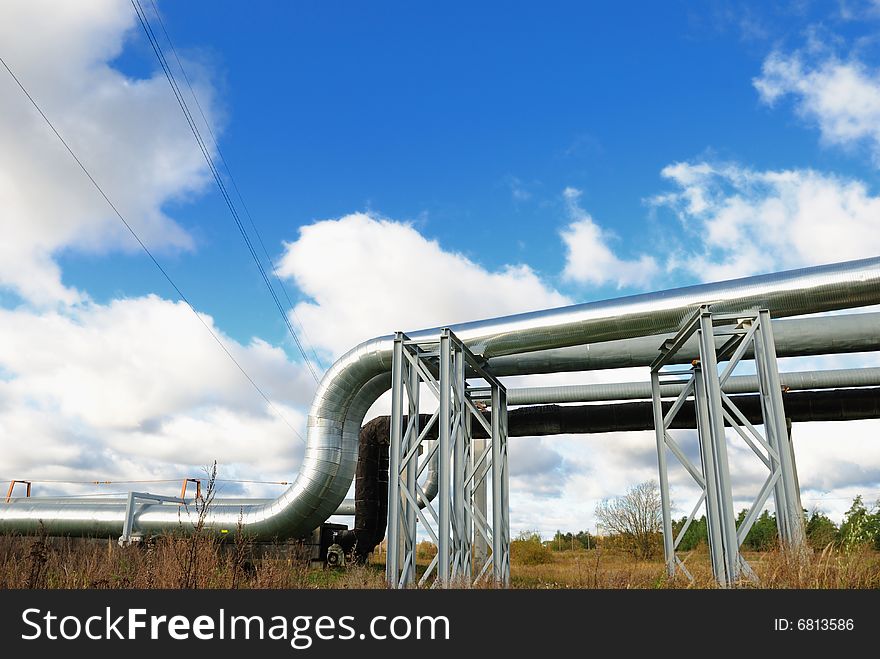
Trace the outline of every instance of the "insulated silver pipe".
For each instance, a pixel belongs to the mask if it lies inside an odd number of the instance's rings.
[[[450,327],[471,350],[487,358],[675,331],[703,304],[718,312],[736,312],[767,308],[775,318],[880,304],[880,257],[614,299],[461,324]],[[219,533],[233,530],[240,524],[245,532],[258,540],[305,536],[337,510],[348,490],[355,471],[358,431],[369,406],[388,388],[393,336],[384,336],[361,343],[331,366],[320,383],[309,414],[307,446],[301,470],[292,486],[274,501],[251,506],[225,504],[218,499],[206,514],[205,527]],[[41,504],[38,499],[0,506],[0,531],[32,533],[42,526],[50,534],[110,535],[120,533],[126,512],[123,506],[85,503]],[[136,529],[146,533],[193,528],[195,510],[167,504],[142,504],[136,517]],[[412,339],[436,340],[440,327],[409,334]]]
[[[536,405],[562,403],[597,402],[620,400],[639,400],[650,399],[652,395],[650,382],[628,382],[620,383],[514,388],[507,390],[508,405]],[[781,384],[791,390],[834,389],[839,388],[880,386],[880,368],[872,368],[780,373]],[[732,394],[753,393],[759,390],[758,377],[751,375],[729,377],[722,388],[725,393]],[[684,388],[684,384],[662,384],[660,394],[664,397],[678,396]]]
[[[50,503],[63,505],[69,503],[105,505],[126,505],[128,497],[127,493],[118,495],[106,496],[97,495],[93,496],[80,496],[76,495],[66,496],[14,497],[10,497],[10,503],[26,503],[30,500],[35,500],[42,504]],[[269,503],[274,499],[262,498],[244,498],[222,498],[223,503],[230,505],[251,505]],[[193,498],[187,498],[186,506],[197,506],[197,501]],[[32,482],[37,484],[41,481],[36,480]],[[0,504],[4,503],[0,499]]]
[[[540,405],[566,403],[579,403],[650,399],[652,395],[650,382],[634,382],[518,388],[507,388],[507,405]],[[880,368],[870,368],[780,373],[780,383],[790,391],[815,390],[880,386]],[[753,393],[759,391],[758,377],[749,375],[729,377],[722,388],[725,393],[732,394]],[[438,461],[436,452],[427,467],[428,476],[423,486],[427,501],[432,501],[438,492]],[[662,384],[661,397],[676,397],[684,388],[684,384]],[[355,499],[346,499],[336,510],[336,515],[355,515]],[[420,493],[418,499],[420,507],[425,506]]]
[[[659,347],[673,335],[661,334],[606,342],[546,350],[492,358],[488,362],[491,371],[506,375],[517,375],[647,366],[656,359]],[[779,357],[811,356],[827,354],[840,354],[880,350],[880,312],[871,312],[811,318],[790,318],[774,322],[774,337]],[[563,387],[508,389],[508,403],[512,405],[602,401],[650,398],[650,385],[643,382],[602,385],[590,385]],[[827,388],[880,385],[870,368],[808,373],[780,373],[785,385],[794,390],[809,388]],[[698,356],[697,337],[691,337],[677,353],[672,363],[687,363]],[[437,454],[428,466],[428,477],[423,488],[430,502],[438,490]],[[736,391],[725,389],[726,393],[746,393],[757,391],[757,385],[746,384],[744,379],[734,378],[730,384]],[[345,499],[336,510],[336,515],[355,515],[355,499]],[[747,360],[753,356],[750,347],[744,356]],[[717,337],[717,345],[721,345],[727,337]],[[662,391],[672,391],[672,385],[664,385]]]
[[[538,387],[507,388],[508,405],[533,405],[650,399],[651,395],[650,383],[641,381],[636,382]],[[880,386],[880,368],[863,368],[817,371],[780,373],[780,382],[787,388],[794,391],[813,389]],[[39,503],[65,504],[73,502],[103,505],[125,503],[128,495],[120,494],[112,496],[75,496],[39,497]],[[757,376],[731,376],[722,388],[728,394],[752,393],[758,391]],[[438,466],[436,452],[426,468],[427,477],[422,487],[428,501],[433,500],[438,490]],[[272,499],[243,498],[239,499],[223,498],[222,502],[227,505],[244,505],[248,506],[269,503]],[[334,515],[351,516],[355,514],[355,499],[346,498],[337,508]],[[661,395],[665,397],[679,395],[684,385],[661,384]],[[12,497],[11,502],[26,502],[26,497]],[[880,314],[861,314],[875,317],[880,324]],[[779,325],[800,321],[780,321]],[[420,505],[424,505],[420,493],[418,497]],[[190,500],[187,505],[195,505],[195,500]]]
[[[666,339],[673,338],[670,333],[524,353],[490,358],[487,363],[491,372],[506,375],[519,375],[581,371],[648,366],[659,356],[659,348]],[[773,322],[773,331],[778,357],[806,356],[874,351],[880,350],[880,313],[872,312],[810,318],[794,318]],[[670,363],[688,363],[699,356],[697,338],[693,335],[676,354]],[[719,347],[726,337],[717,337],[716,341]],[[750,348],[744,357],[750,360],[753,356]]]

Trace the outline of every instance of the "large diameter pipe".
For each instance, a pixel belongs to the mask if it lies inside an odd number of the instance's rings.
[[[558,403],[595,402],[618,400],[650,399],[652,395],[650,382],[626,382],[618,383],[517,388],[507,390],[508,405],[532,405]],[[841,369],[818,371],[779,373],[782,386],[793,391],[798,390],[880,386],[880,368],[873,367],[860,369]],[[732,394],[757,392],[759,388],[757,375],[730,376],[722,388],[725,393]],[[663,384],[660,388],[662,397],[677,396],[684,388],[685,384]]]
[[[511,437],[565,434],[587,434],[620,431],[625,422],[629,426],[626,430],[654,430],[653,406],[648,401],[639,403],[569,406],[546,405],[518,408],[508,413],[508,432]],[[804,392],[786,395],[786,416],[793,422],[872,419],[880,417],[880,388]],[[756,395],[732,395],[732,399],[752,424],[762,424],[763,416],[760,397]],[[383,516],[371,528],[369,541],[362,546],[363,540],[359,538],[357,544],[363,560],[383,538],[386,521]],[[690,400],[682,407],[672,424],[673,428],[696,428],[694,404]],[[381,416],[371,420],[363,429],[387,437],[390,426],[390,416]],[[473,431],[476,437],[486,436],[482,424],[476,424]],[[671,402],[662,403],[664,414],[670,410]],[[426,493],[430,501],[436,493],[436,489]],[[423,425],[430,417],[424,414]]]
[[[650,399],[652,395],[650,382],[628,382],[624,383],[594,384],[521,388],[507,388],[507,400],[509,405],[544,405],[562,403],[582,403]],[[780,382],[788,391],[818,390],[857,387],[880,387],[880,368],[851,369],[780,373]],[[721,388],[727,395],[759,392],[758,376],[731,376]],[[437,453],[428,464],[428,476],[423,487],[428,501],[433,500],[438,490]],[[388,416],[372,419],[360,432],[375,431],[374,426],[388,436]],[[354,499],[345,499],[336,510],[335,515],[356,515],[356,503]],[[662,397],[678,396],[684,388],[685,384],[663,384],[660,388]],[[521,433],[517,428],[517,415],[511,410],[509,422],[513,424],[509,430],[513,437]],[[430,419],[430,415],[420,415],[420,427],[424,427]],[[418,495],[419,504],[423,507],[422,497]],[[804,418],[802,413],[800,420],[816,420]]]
[[[490,371],[500,375],[518,375],[580,371],[649,366],[659,356],[659,348],[667,339],[672,338],[672,334],[659,334],[627,339],[573,346],[489,358],[488,363]],[[880,350],[880,313],[871,312],[811,318],[794,318],[774,322],[773,331],[778,357],[787,357],[864,352]],[[698,337],[692,336],[674,356],[669,363],[687,363],[699,357]],[[727,337],[716,337],[716,342],[719,347]],[[750,360],[753,355],[750,347],[744,356]]]
[[[651,398],[650,383],[640,382],[517,388],[506,390],[509,405],[543,406],[527,411],[511,411],[509,434],[515,436],[531,433],[542,434],[541,428],[557,428],[551,416],[565,416],[562,408],[546,406],[558,403],[581,403]],[[847,387],[880,387],[880,368],[864,368],[821,371],[780,373],[780,382],[790,391]],[[820,407],[810,407],[807,414],[801,409],[794,409],[797,421],[829,420],[816,418],[817,410],[828,409],[829,400],[842,401],[843,408],[835,407],[836,420],[847,418],[864,418],[858,414],[868,414],[867,418],[873,418],[870,407],[854,408],[853,401],[866,398],[845,399],[838,395],[831,399],[819,397],[814,400]],[[601,414],[594,417],[584,413],[601,411],[616,419],[618,415],[614,407],[602,408],[592,406],[580,411],[568,412],[568,416],[583,423],[581,432],[608,432],[610,427],[603,425]],[[128,497],[121,495],[112,497],[39,497],[39,503],[65,504],[73,502],[103,505],[123,503]],[[734,376],[729,378],[722,388],[725,393],[733,394],[758,392],[758,380],[756,376]],[[436,458],[429,462],[427,472],[428,476],[422,488],[429,502],[435,497],[438,487],[438,475]],[[374,419],[361,429],[361,445],[365,433],[388,435],[389,417],[383,416]],[[335,515],[349,516],[356,514],[356,499],[346,499],[336,508]],[[253,505],[269,503],[272,499],[241,499],[223,498],[224,505]],[[680,384],[661,385],[661,396],[677,396],[685,386]],[[622,408],[628,411],[638,409],[639,429],[652,429],[654,426],[642,428],[645,413],[639,408]],[[753,422],[760,422],[760,410],[752,404]],[[420,427],[428,423],[430,415],[420,415]],[[682,418],[691,420],[693,411],[687,411]],[[26,498],[17,497],[13,500],[26,502]],[[196,500],[190,500],[188,505],[196,505]],[[419,505],[424,505],[419,494]],[[866,400],[875,400],[871,394]],[[538,416],[547,420],[538,422]]]
[[[568,434],[587,434],[654,430],[653,409],[650,401],[573,405],[569,406],[551,405],[521,407],[509,412],[509,436],[542,436]],[[786,417],[793,422],[848,421],[880,418],[880,388],[850,389],[791,392],[784,395]],[[761,399],[759,394],[731,395],[731,398],[752,424],[762,423]],[[696,427],[693,401],[687,401],[673,420],[672,428],[691,429]],[[673,401],[663,401],[664,414],[669,411]],[[480,427],[475,426],[475,436],[485,435]]]
[[[455,325],[450,327],[471,350],[487,358],[675,331],[704,304],[717,312],[744,312],[766,307],[777,318],[880,304],[880,257],[675,289]],[[257,540],[304,536],[332,515],[344,498],[352,481],[356,460],[358,433],[367,409],[389,387],[393,335],[367,340],[344,355],[331,366],[320,383],[309,413],[307,445],[301,469],[293,485],[273,502],[246,507],[225,504],[218,499],[204,518],[204,528],[220,534],[238,528]],[[48,533],[102,535],[120,533],[125,517],[124,506],[88,504],[41,504],[36,499],[28,503],[0,505],[0,531],[34,532],[42,526]],[[148,534],[173,529],[194,527],[195,511],[174,506],[145,504],[139,510],[135,527]],[[428,341],[437,340],[441,327],[410,333],[412,339]]]

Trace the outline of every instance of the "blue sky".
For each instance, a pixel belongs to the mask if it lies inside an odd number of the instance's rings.
[[[828,2],[506,3],[158,2],[159,10],[274,264],[296,306],[294,321],[327,364],[362,340],[380,334],[726,278],[880,254],[880,64],[878,3],[850,0]],[[0,69],[0,301],[0,476],[64,479],[180,476],[218,458],[229,477],[283,480],[296,474],[303,446],[253,392],[134,244],[20,93]],[[301,433],[314,386],[207,170],[128,0],[96,0],[60,6],[47,0],[14,0],[0,6],[0,52],[204,318]],[[651,437],[630,433],[603,439],[571,437],[519,440],[514,447],[515,527],[590,528],[595,502],[654,475]],[[839,517],[854,494],[880,493],[880,448],[864,440],[877,434],[876,421],[798,428],[804,494]],[[790,368],[874,365],[876,355],[799,362]],[[641,371],[565,376],[560,382],[643,380]],[[272,496],[278,488],[230,485],[230,492]],[[401,281],[417,293],[404,303]],[[835,450],[822,438],[834,432]]]
[[[580,301],[615,294],[615,287],[582,287],[556,281],[563,261],[558,231],[566,219],[560,192],[569,185],[583,190],[582,202],[598,223],[620,236],[616,248],[622,256],[646,249],[671,226],[653,220],[645,199],[668,189],[659,172],[669,163],[703,157],[742,162],[759,169],[808,167],[861,176],[873,189],[877,171],[868,161],[819,144],[812,126],[761,102],[752,82],[769,50],[789,44],[796,48],[818,21],[850,42],[870,32],[872,25],[838,18],[831,3],[765,10],[763,4],[711,3],[698,9],[689,3],[649,3],[603,7],[561,2],[539,7],[529,3],[435,5],[396,2],[369,7],[360,3],[163,3],[165,23],[180,52],[205,64],[221,92],[218,104],[224,116],[221,146],[274,257],[282,241],[296,239],[298,226],[364,209],[415,223],[424,234],[490,268],[523,261]],[[193,298],[240,341],[256,334],[281,341],[285,332],[215,189],[196,198],[165,206],[175,219],[194,233],[198,249],[184,257],[164,256]],[[159,289],[147,263],[125,256],[69,254],[62,258],[66,280],[101,299]],[[157,63],[142,34],[135,30],[114,65],[136,77],[155,74]]]

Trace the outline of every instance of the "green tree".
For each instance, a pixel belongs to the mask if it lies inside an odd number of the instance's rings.
[[[517,564],[534,565],[548,563],[552,561],[552,553],[548,547],[543,543],[539,533],[530,531],[522,531],[515,540],[511,541],[510,552],[512,562]]]
[[[880,512],[876,503],[870,510],[864,503],[861,494],[854,498],[852,505],[845,515],[839,531],[839,541],[844,551],[850,551],[859,546],[870,544],[876,548],[880,547]]]
[[[577,543],[579,543],[582,548],[586,549],[595,548],[596,546],[596,538],[587,531],[580,531],[575,535],[575,539]]]
[[[559,530],[557,530],[552,540],[549,544],[551,549],[555,551],[565,551],[573,548],[573,544],[572,540],[573,536],[571,532],[564,533]]]
[[[765,509],[753,524],[742,544],[743,548],[755,551],[765,551],[770,549],[777,545],[778,541],[778,536],[777,523],[775,514],[772,515]],[[747,510],[742,509],[737,518],[737,527],[739,527],[746,517]]]
[[[762,551],[772,548],[777,542],[777,530],[775,516],[765,510],[755,521],[743,544],[744,548],[755,551]],[[678,549],[682,551],[691,551],[703,544],[708,545],[708,529],[706,516],[704,515],[693,520],[679,544]],[[676,538],[686,521],[686,516],[673,522],[673,534]],[[747,514],[747,510],[742,510],[737,519],[737,525],[741,524]]]
[[[701,517],[693,520],[689,526],[677,548],[681,551],[691,551],[702,545],[708,545],[707,521],[705,515]],[[676,537],[685,524],[687,517],[682,517],[681,519],[673,522],[673,536]]]
[[[832,520],[817,510],[814,510],[806,522],[805,528],[808,544],[814,549],[821,550],[837,540],[838,532],[838,527]]]
[[[595,547],[595,539],[586,531],[581,531],[577,533],[567,532],[564,533],[558,529],[552,540],[546,543],[553,551],[564,551],[582,549],[587,549]]]

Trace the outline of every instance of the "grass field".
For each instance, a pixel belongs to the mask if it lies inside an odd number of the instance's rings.
[[[536,565],[512,564],[511,575],[513,587],[523,588],[715,588],[707,552],[698,550],[681,556],[695,580],[690,582],[684,575],[668,580],[661,560],[638,560],[622,554],[604,553],[600,550],[578,550],[569,552],[553,552],[550,562]],[[758,584],[747,581],[741,585],[748,587],[781,588],[880,588],[880,553],[868,550],[843,555],[830,549],[825,552],[809,554],[799,560],[777,551],[746,553],[745,557],[758,577]]]
[[[242,540],[222,546],[207,537],[166,536],[144,546],[122,548],[110,541],[85,542],[66,539],[0,536],[0,588],[384,588],[384,557],[380,553],[367,566],[349,566],[344,569],[312,568],[296,548],[287,548],[261,558],[254,558],[248,543]],[[662,560],[636,560],[625,554],[601,549],[586,550],[522,552],[514,542],[511,575],[513,588],[714,588],[706,550],[697,550],[682,557],[694,577],[693,583],[684,577],[666,579]],[[796,559],[776,551],[750,553],[745,556],[759,578],[758,588],[880,588],[880,552],[864,549],[842,554],[830,547],[820,552],[813,552]],[[430,552],[423,552],[418,562],[422,570],[430,559]],[[750,581],[743,586],[756,587]]]

